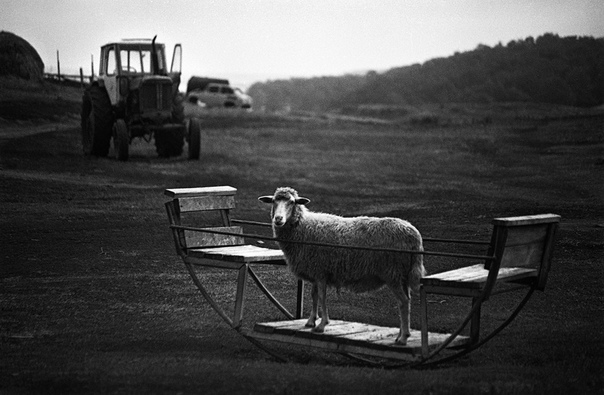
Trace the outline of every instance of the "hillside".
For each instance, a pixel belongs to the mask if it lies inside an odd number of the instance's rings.
[[[597,39],[590,37],[561,37],[551,34],[546,34],[535,39],[531,37],[491,47],[481,44],[474,50],[409,66],[394,68],[383,73],[370,72],[365,75],[355,75],[271,81],[253,84],[248,93],[254,98],[256,107],[271,111],[284,110],[320,111],[345,107],[373,104],[392,105],[413,105],[431,103],[471,103],[534,102],[583,107],[597,106],[604,103],[604,38]]]
[[[81,98],[82,92],[81,88],[75,88],[70,86],[49,81],[31,81],[11,76],[0,76],[0,128],[8,122],[35,121],[33,122],[63,121],[67,119],[79,119],[81,108]]]

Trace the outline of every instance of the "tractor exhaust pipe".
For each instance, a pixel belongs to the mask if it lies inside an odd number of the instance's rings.
[[[163,75],[162,70],[160,70],[159,64],[159,60],[157,50],[155,44],[156,39],[157,35],[156,34],[152,40],[152,57],[151,55],[154,73],[156,75]]]

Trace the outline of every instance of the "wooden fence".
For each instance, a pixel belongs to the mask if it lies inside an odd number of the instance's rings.
[[[44,77],[45,79],[66,84],[67,85],[76,86],[78,85],[83,88],[90,82],[92,81],[93,76],[84,75],[81,67],[78,75],[74,74],[48,73],[44,73]]]

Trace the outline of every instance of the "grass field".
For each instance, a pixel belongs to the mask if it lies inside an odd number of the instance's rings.
[[[561,109],[534,107],[534,117],[515,116],[523,107],[497,118],[497,107],[466,110],[479,118],[492,115],[492,124],[464,122],[458,110],[436,113],[442,122],[424,124],[388,119],[381,123],[359,118],[319,115],[205,114],[200,161],[189,161],[185,158],[157,159],[153,143],[135,140],[128,163],[82,156],[76,116],[67,113],[49,118],[0,120],[0,231],[3,237],[0,272],[0,393],[344,393],[501,394],[602,393],[604,343],[603,326],[604,232],[604,118],[600,112],[556,118]],[[310,209],[348,215],[397,216],[411,221],[426,237],[488,239],[492,217],[553,212],[562,216],[548,289],[535,295],[515,322],[494,340],[461,360],[426,370],[391,370],[365,366],[340,356],[295,347],[273,346],[293,361],[280,364],[229,329],[196,292],[174,250],[163,206],[165,188],[228,185],[238,188],[236,218],[267,221],[269,213],[256,197],[272,193],[277,186],[293,186],[312,201]],[[397,326],[395,303],[386,289],[370,295],[329,292],[331,318]],[[452,331],[468,307],[465,301],[436,297],[430,300],[433,330]],[[246,324],[280,317],[252,286],[246,302]],[[293,307],[295,282],[287,272],[260,271],[278,297]],[[486,327],[499,325],[514,302],[510,296],[500,296],[489,302],[483,314]],[[213,270],[206,274],[218,299],[229,304],[234,291],[234,276]],[[432,274],[463,263],[427,256],[425,266]],[[419,328],[418,302],[413,300],[412,327]]]

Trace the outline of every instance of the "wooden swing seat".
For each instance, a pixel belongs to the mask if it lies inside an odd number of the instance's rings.
[[[255,323],[253,332],[247,335],[259,340],[266,340],[318,348],[334,352],[354,354],[387,359],[410,361],[419,361],[422,357],[421,331],[413,329],[405,347],[393,343],[401,330],[397,327],[387,327],[361,323],[333,320],[326,327],[324,333],[316,333],[305,327],[306,319],[293,320],[261,323]],[[429,346],[434,347],[439,346],[448,338],[450,334],[435,333],[429,332],[428,336]],[[468,336],[459,336],[449,346],[456,347],[466,344],[469,340]]]
[[[192,259],[204,259],[214,261],[218,261],[219,263],[213,262],[216,267],[224,267],[239,266],[238,263],[259,263],[266,264],[285,265],[284,257],[280,250],[266,248],[250,245],[241,245],[239,246],[216,247],[208,248],[201,248],[197,249],[193,248],[189,250],[189,257]],[[232,266],[230,263],[236,263]],[[211,263],[206,264],[211,266]]]
[[[427,276],[422,279],[422,283],[427,287],[437,287],[456,288],[460,289],[460,293],[465,294],[467,293],[466,289],[471,290],[482,289],[488,280],[489,270],[484,268],[484,264],[479,264]],[[536,269],[520,267],[514,267],[512,268],[500,268],[497,277],[498,281],[505,281],[510,282],[528,278],[534,278],[538,275]],[[438,293],[435,288],[433,293]]]

